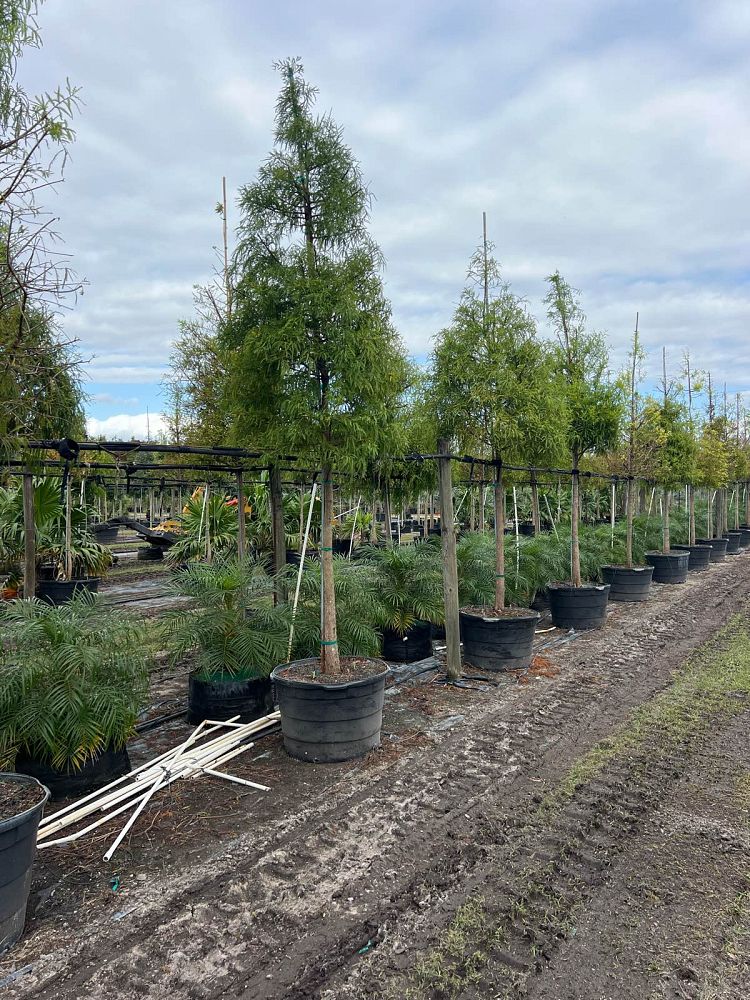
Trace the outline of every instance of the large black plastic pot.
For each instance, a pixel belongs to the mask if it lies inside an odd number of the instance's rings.
[[[653,581],[662,584],[680,584],[686,582],[688,571],[689,552],[671,550],[667,553],[657,552],[646,552],[645,557],[647,562],[654,567]]]
[[[98,543],[103,544],[110,544],[116,541],[119,533],[119,526],[104,522],[93,526],[93,532]]]
[[[602,585],[586,583],[576,589],[572,584],[560,583],[552,583],[547,586],[552,622],[557,627],[567,629],[584,630],[604,627],[606,620],[606,610],[610,587],[607,583]]]
[[[724,538],[712,538],[710,539],[696,539],[696,543],[703,545],[710,545],[711,549],[710,562],[712,563],[725,562],[728,539]]]
[[[745,527],[741,527],[740,530],[741,535],[740,544],[741,548],[745,548],[750,546],[750,528]]]
[[[723,537],[727,539],[727,554],[737,554],[740,552],[741,546],[742,533],[739,531],[728,531]]]
[[[111,747],[86,762],[78,771],[70,767],[63,769],[54,768],[47,763],[21,754],[17,756],[15,765],[17,773],[35,778],[48,788],[53,800],[79,796],[95,790],[128,773],[132,768],[126,747],[115,749]]]
[[[465,661],[475,667],[491,671],[499,671],[526,668],[531,664],[532,648],[536,626],[542,616],[536,610],[514,609],[513,617],[507,616],[493,618],[490,611],[487,617],[460,611],[459,616]]]
[[[39,793],[39,801],[23,812],[10,817],[0,817],[0,955],[10,948],[20,937],[23,929],[32,873],[32,867],[36,851],[37,830],[46,803],[50,795],[49,790],[33,778],[15,774],[0,773],[0,781],[8,781],[37,786]]]
[[[688,564],[688,568],[689,572],[707,570],[710,564],[712,551],[711,546],[704,544],[696,544],[692,545],[673,545],[672,548],[679,551],[687,551],[689,555]]]
[[[147,545],[137,549],[137,561],[156,561],[163,560],[163,549],[158,546]]]
[[[653,566],[639,566],[629,567],[617,565],[608,565],[601,568],[602,575],[604,582],[610,586],[609,600],[624,602],[643,602],[649,599],[653,572]]]
[[[224,720],[240,715],[238,721],[245,723],[260,718],[273,710],[272,686],[270,677],[245,679],[227,678],[202,679],[191,675],[189,679],[188,723],[197,724],[207,719]]]
[[[432,625],[428,622],[416,622],[403,636],[389,629],[383,629],[382,648],[382,657],[387,661],[393,662],[412,663],[432,655]]]
[[[69,602],[75,594],[83,592],[96,593],[101,578],[95,577],[73,579],[69,581],[60,580],[38,579],[37,584],[37,596],[53,605],[59,605]]]
[[[340,762],[361,756],[380,745],[385,682],[389,671],[385,664],[379,673],[364,679],[341,684],[325,684],[282,676],[283,672],[297,664],[318,664],[317,658],[277,666],[272,674],[276,700],[281,713],[281,723],[285,750],[291,757],[308,762]]]

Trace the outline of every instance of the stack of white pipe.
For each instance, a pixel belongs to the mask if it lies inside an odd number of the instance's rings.
[[[72,842],[128,810],[134,811],[103,858],[109,860],[155,793],[180,778],[194,778],[206,774],[263,791],[270,791],[268,787],[217,769],[255,744],[248,739],[281,721],[277,711],[247,724],[237,723],[238,716],[226,721],[207,720],[199,725],[183,743],[118,779],[53,814],[43,817],[40,823],[37,842],[38,849]],[[55,839],[48,839],[54,834],[99,812],[106,814],[71,834]],[[197,742],[220,731],[219,735],[205,742]]]

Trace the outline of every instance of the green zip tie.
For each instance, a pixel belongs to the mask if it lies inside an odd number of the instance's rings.
[[[496,573],[495,575],[497,579],[505,578],[505,574],[503,573]]]
[[[319,550],[324,552],[327,551],[332,552],[334,548],[330,547],[325,547],[321,546]]]
[[[329,646],[338,644],[338,640],[321,640],[320,645],[325,646]]]

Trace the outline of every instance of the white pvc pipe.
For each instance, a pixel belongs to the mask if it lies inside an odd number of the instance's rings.
[[[317,487],[317,482],[314,482],[312,487],[309,510],[300,559],[300,564],[298,569],[295,593],[293,601],[287,657],[287,662],[290,662],[294,635],[295,621],[301,585],[301,581],[311,525],[312,515]]]

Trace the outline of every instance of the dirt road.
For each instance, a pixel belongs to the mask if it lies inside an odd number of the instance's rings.
[[[78,911],[66,931],[31,928],[11,967],[27,971],[5,987],[9,996],[50,998],[243,998],[247,1000],[488,998],[738,1000],[750,994],[750,645],[747,607],[750,555],[741,555],[676,587],[659,587],[648,605],[612,607],[606,629],[550,648],[551,667],[525,685],[504,677],[499,687],[481,695],[443,689],[439,712],[425,720],[424,734],[392,757],[388,754],[328,771],[323,784],[299,778],[308,765],[287,763],[295,792],[265,819],[249,818],[244,832],[179,872],[146,883],[129,897],[132,910],[120,919]],[[390,698],[386,721],[399,704]]]

